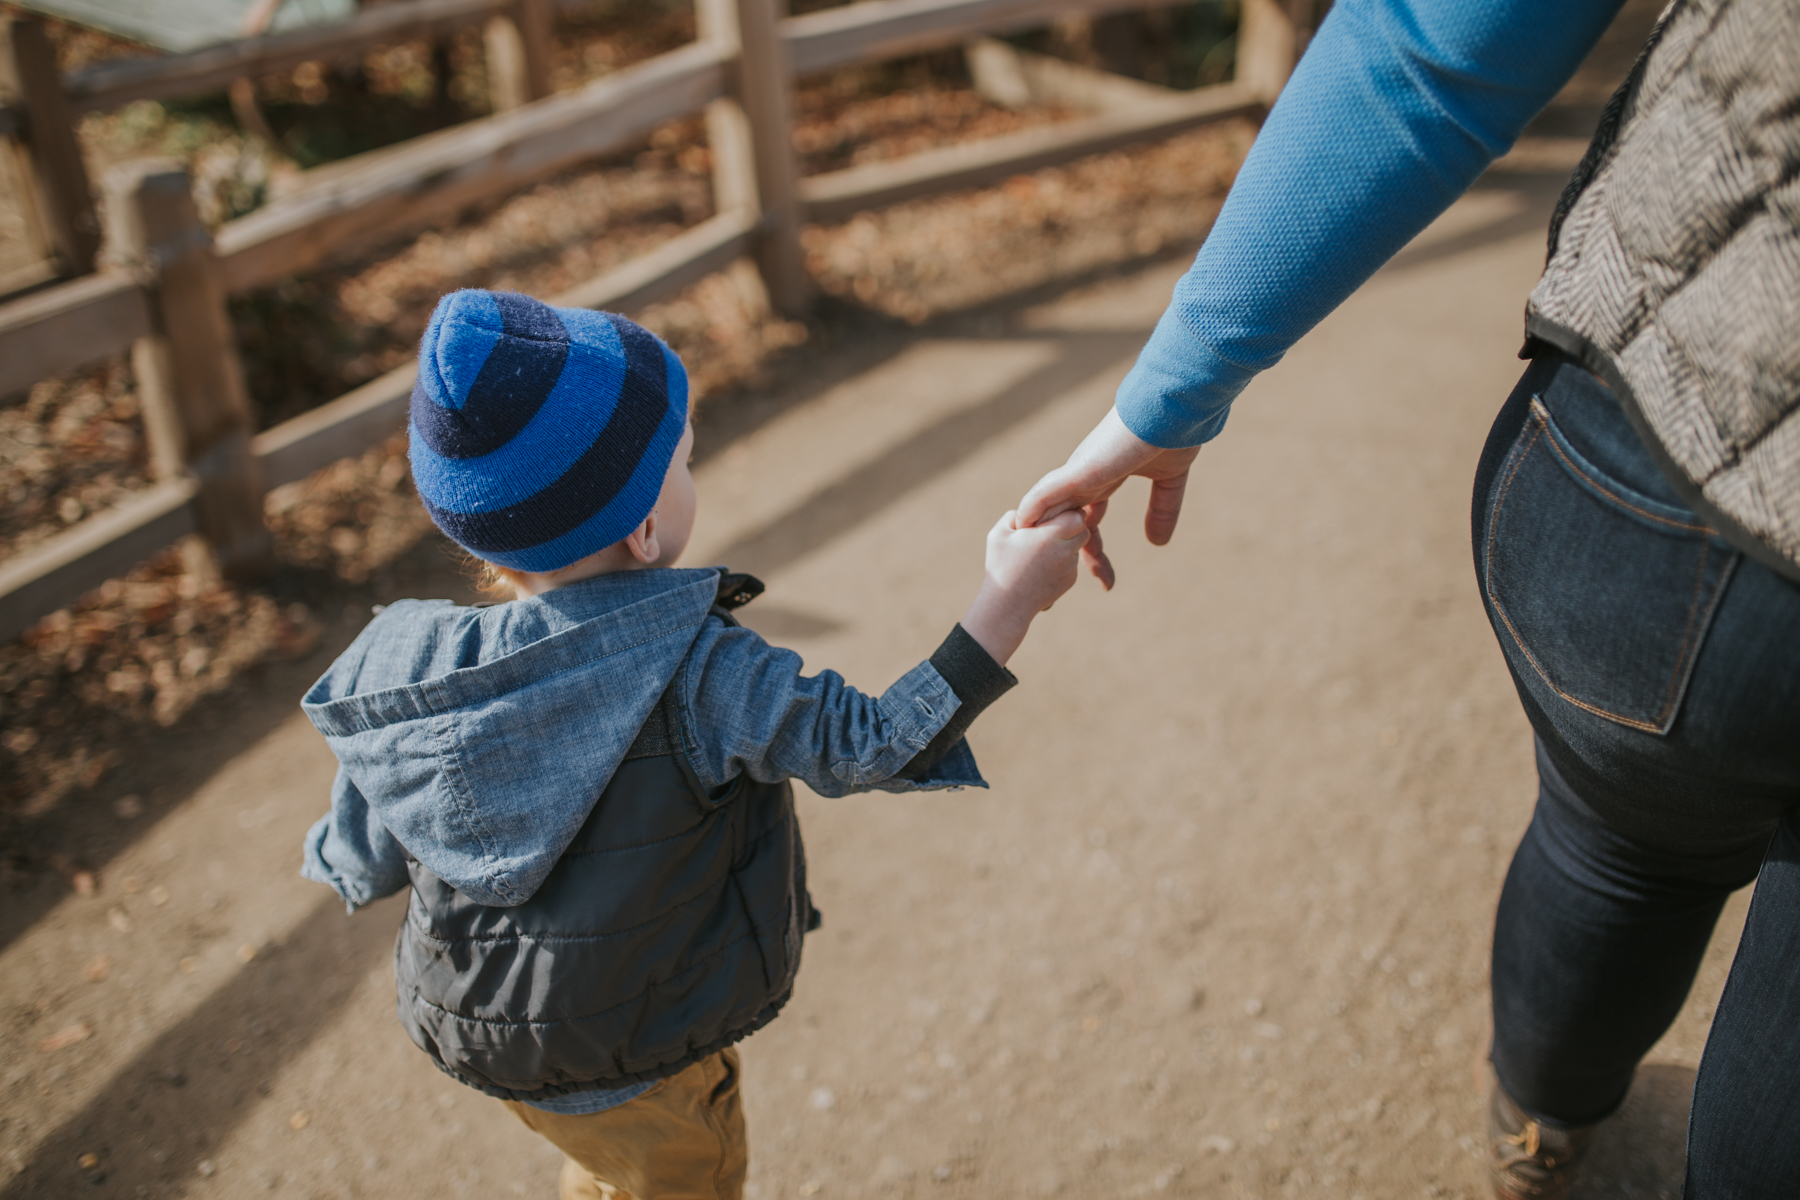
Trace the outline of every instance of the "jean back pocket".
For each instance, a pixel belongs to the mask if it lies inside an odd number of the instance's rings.
[[[1527,665],[1559,698],[1584,710],[1635,729],[1665,735],[1673,724],[1707,630],[1739,557],[1690,512],[1643,495],[1598,469],[1569,442],[1539,398],[1534,397],[1523,429],[1498,474],[1488,517],[1482,574],[1485,593],[1517,669]]]

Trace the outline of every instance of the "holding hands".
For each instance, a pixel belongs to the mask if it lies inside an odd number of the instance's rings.
[[[1074,586],[1081,561],[1109,591],[1115,580],[1112,565],[1104,553],[1098,528],[1113,493],[1132,475],[1147,477],[1152,486],[1145,522],[1145,535],[1153,545],[1166,545],[1175,530],[1188,477],[1199,447],[1163,449],[1141,440],[1127,428],[1114,409],[1080,444],[1065,465],[1048,473],[1032,487],[1017,510],[1006,513],[987,535],[986,574],[982,587],[961,622],[964,629],[1002,666],[1020,646],[1033,618]]]
[[[1032,619],[1070,589],[1078,578],[1078,556],[1091,535],[1079,513],[1065,512],[1030,528],[1023,528],[1016,512],[1008,511],[987,535],[985,578],[981,588],[962,620],[963,628],[1002,666],[1023,641]]]
[[[1032,528],[1071,512],[1080,512],[1090,535],[1080,552],[1091,573],[1109,590],[1115,581],[1114,571],[1103,549],[1098,527],[1105,514],[1110,496],[1128,478],[1135,475],[1149,478],[1152,488],[1145,518],[1145,536],[1154,545],[1166,545],[1175,530],[1191,466],[1199,447],[1161,449],[1135,436],[1112,409],[1075,450],[1065,465],[1044,475],[1024,497],[1017,514],[1019,527]]]

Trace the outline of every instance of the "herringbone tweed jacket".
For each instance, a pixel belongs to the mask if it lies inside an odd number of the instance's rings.
[[[1551,224],[1549,265],[1527,304],[1527,334],[1576,357],[1613,388],[1673,482],[1704,519],[1739,548],[1792,578],[1800,579],[1800,0],[1672,0],[1624,87],[1614,96]]]

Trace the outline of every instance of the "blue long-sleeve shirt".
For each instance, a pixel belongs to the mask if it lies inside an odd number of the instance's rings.
[[[1263,126],[1213,228],[1115,399],[1120,417],[1135,434],[1158,447],[1193,446],[1217,437],[1238,394],[1462,194],[1563,86],[1613,18],[1623,0],[1337,0]]]

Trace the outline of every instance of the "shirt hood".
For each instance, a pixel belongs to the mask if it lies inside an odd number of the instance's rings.
[[[305,696],[301,708],[330,745],[345,772],[402,847],[428,869],[477,903],[510,907],[528,900],[574,838],[692,645],[717,597],[721,571],[656,569],[600,576],[524,600],[475,609],[444,601],[405,600],[385,608]]]

